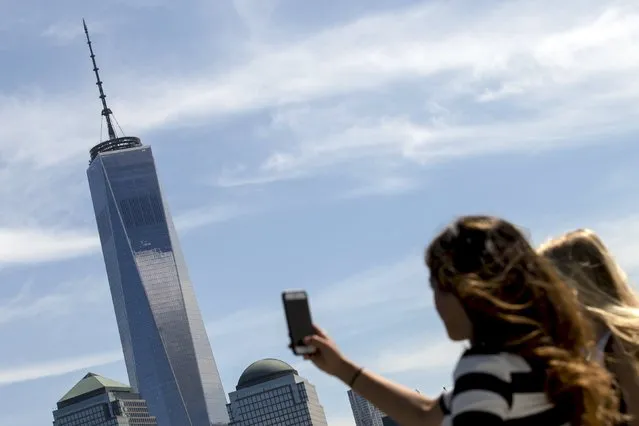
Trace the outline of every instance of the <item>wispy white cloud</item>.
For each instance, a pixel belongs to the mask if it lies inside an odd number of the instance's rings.
[[[85,90],[86,97],[79,95],[77,91],[73,94],[52,94],[36,88],[27,92],[17,93],[0,93],[0,155],[5,165],[19,164],[23,166],[47,167],[63,162],[76,155],[88,155],[87,150],[92,141],[99,142],[99,118],[86,109],[86,101],[95,97],[89,95],[89,89]],[[50,111],[65,110],[65,114],[52,115]],[[19,143],[15,141],[29,141],[29,143]]]
[[[59,230],[52,228],[0,228],[0,264],[27,264],[51,262],[80,257],[96,253],[100,248],[100,244],[97,231]],[[238,205],[215,205],[179,212],[175,217],[175,226],[180,233],[185,233],[211,224],[229,221],[242,215],[250,214],[254,211]]]
[[[538,151],[580,144],[608,141],[614,137],[635,128],[635,116],[619,116],[606,105],[593,106],[588,110],[574,110],[572,103],[547,109],[543,116],[538,118],[512,119],[495,123],[467,124],[424,123],[403,116],[391,117],[367,118],[359,122],[355,116],[352,123],[336,133],[324,134],[319,138],[302,139],[301,143],[292,147],[287,151],[273,153],[250,174],[225,173],[218,180],[218,185],[227,187],[268,183],[304,177],[329,169],[351,167],[354,162],[367,161],[374,173],[380,171],[380,166],[411,163],[418,166],[448,160],[452,158],[509,151]],[[393,192],[409,189],[414,182],[404,176],[391,175],[374,176],[370,187],[383,192]]]
[[[426,282],[426,272],[420,254],[416,252],[389,264],[377,266],[363,272],[356,274],[341,281],[324,287],[316,295],[311,293],[313,308],[319,312],[324,312],[328,315],[341,311],[352,311],[360,309],[369,309],[377,305],[415,301],[415,297],[421,295],[423,300],[428,301],[429,292]]]
[[[34,263],[61,260],[80,256],[99,250],[99,242],[97,236],[90,233],[82,233],[74,231],[58,231],[47,229],[0,229],[0,264],[19,263]]]
[[[317,60],[316,71],[306,74],[313,84],[302,85],[297,100],[278,100],[278,104],[303,102],[347,90],[351,92],[387,85],[395,81],[407,81],[431,105],[451,105],[435,111],[411,105],[389,110],[382,95],[371,109],[369,98],[364,97],[357,111],[336,107],[302,107],[284,122],[278,117],[273,123],[279,127],[288,126],[294,142],[287,146],[278,145],[272,154],[248,173],[231,173],[223,175],[218,182],[223,186],[264,183],[307,176],[330,167],[355,162],[408,162],[423,164],[452,157],[507,150],[549,149],[572,144],[591,143],[596,136],[612,135],[636,129],[636,112],[630,107],[639,97],[639,88],[633,81],[633,71],[639,67],[639,57],[632,47],[639,41],[639,9],[625,2],[608,3],[606,8],[593,1],[590,9],[570,8],[571,16],[562,16],[563,22],[546,12],[555,8],[518,0],[479,12],[474,19],[463,17],[458,27],[449,20],[457,10],[453,1],[449,6],[422,6],[402,12],[367,18],[303,41],[289,51],[280,51],[271,66],[278,66],[277,58],[287,54],[301,62],[288,70],[304,70],[306,64]],[[516,116],[486,116],[478,122],[476,110],[491,102],[510,102],[506,108],[526,111]],[[318,62],[332,64],[330,69],[323,68]],[[295,76],[287,75],[286,83],[295,81]],[[414,80],[416,76],[426,80],[421,84]],[[414,118],[415,112],[421,112],[422,117]],[[311,90],[325,91],[314,95]],[[349,82],[348,90],[341,85]]]
[[[140,133],[166,126],[192,124],[211,117],[269,108],[274,116],[274,128],[267,132],[267,156],[220,174],[216,182],[222,186],[257,184],[308,177],[342,168],[355,176],[355,188],[345,188],[344,197],[386,194],[412,189],[418,181],[404,170],[406,164],[421,165],[452,157],[515,149],[550,148],[567,144],[592,142],[593,136],[610,135],[636,128],[635,104],[639,96],[639,87],[634,77],[639,69],[639,54],[634,47],[639,40],[639,7],[632,1],[571,1],[558,10],[550,0],[519,0],[468,12],[467,2],[431,2],[368,16],[297,39],[274,43],[250,41],[252,54],[242,63],[224,69],[215,64],[215,71],[204,68],[200,75],[137,75],[134,69],[111,72],[110,83],[116,89],[110,100],[124,127]],[[42,194],[62,181],[50,178],[52,168],[86,155],[87,141],[98,139],[96,115],[85,107],[95,95],[91,86],[72,93],[49,93],[42,90],[0,94],[0,156],[5,165],[3,182],[12,182],[19,175],[39,180]],[[515,117],[477,117],[475,109],[495,102],[509,102],[505,109],[526,110]],[[253,27],[268,26],[268,11],[276,3],[270,0],[258,17],[241,2],[236,2],[236,11]],[[69,38],[81,31],[79,23],[72,32],[63,22],[43,31],[50,36]],[[0,199],[18,205],[21,198],[15,194]],[[408,93],[397,91],[396,85],[413,87]],[[392,103],[386,102],[383,93],[394,94]],[[50,114],[55,110],[65,110],[66,114]],[[34,204],[30,211],[44,211]],[[279,143],[280,131],[287,134]]]
[[[226,222],[255,212],[257,208],[250,207],[237,204],[220,204],[218,205],[211,205],[184,211],[177,214],[174,220],[177,230],[181,233],[186,233],[205,226],[217,223]]]
[[[557,11],[550,0],[538,2],[519,0],[467,14],[465,2],[429,3],[401,10],[369,16],[284,45],[264,45],[252,50],[256,53],[242,65],[187,80],[174,76],[159,75],[142,87],[136,82],[141,78],[128,70],[126,74],[111,80],[125,96],[113,97],[118,113],[125,127],[143,131],[190,118],[242,112],[255,109],[314,101],[341,94],[358,93],[398,82],[440,76],[444,73],[453,73],[427,95],[431,98],[448,98],[465,93],[484,101],[516,95],[530,95],[535,102],[556,100],[565,90],[579,89],[581,84],[596,77],[598,84],[580,99],[607,97],[616,102],[630,102],[638,96],[639,88],[632,77],[639,66],[638,55],[634,46],[639,36],[639,9],[630,1],[573,1]],[[27,131],[31,139],[50,141],[51,134],[67,134],[50,129],[74,129],[71,141],[90,121],[84,107],[90,95],[53,99],[50,105],[32,96],[6,99],[11,107],[0,111],[0,119],[9,135]],[[35,129],[23,125],[29,117],[45,123],[53,105],[64,105],[71,123],[50,122]],[[82,145],[65,141],[66,147],[85,146],[87,138],[83,138]],[[41,161],[54,161],[50,154]]]
[[[371,196],[375,196],[392,195],[413,190],[419,186],[419,182],[415,179],[413,179],[403,176],[394,176],[392,174],[373,177],[369,179],[363,179],[362,184],[344,192],[341,196],[341,198],[347,199]]]
[[[233,0],[232,3],[234,8],[250,35],[253,39],[260,36],[263,32],[267,31],[271,28],[270,21],[271,16],[275,8],[281,1],[277,0]]]
[[[86,355],[78,357],[47,361],[45,362],[22,365],[6,366],[0,370],[0,386],[40,379],[49,377],[58,376],[77,371],[84,370],[117,362],[123,358],[121,351],[113,351],[105,353]]]
[[[394,342],[392,346],[378,353],[374,359],[369,361],[372,369],[382,374],[416,373],[446,370],[451,372],[465,346],[459,343],[455,343],[448,340],[417,342],[414,339],[410,341],[398,342]]]
[[[91,277],[81,280],[68,282],[63,284],[51,285],[35,284],[31,282],[26,283],[16,295],[6,300],[0,300],[0,327],[13,322],[31,319],[44,320],[75,312],[79,306],[83,306],[87,303],[101,303],[106,297],[108,300],[108,284],[102,279],[96,279]],[[53,287],[53,291],[42,292],[42,288]],[[34,287],[39,287],[35,291]]]
[[[83,28],[79,19],[72,22],[65,21],[63,22],[56,22],[51,24],[43,31],[41,35],[46,38],[51,40],[56,44],[66,44],[77,41],[79,39],[84,38]],[[91,34],[94,35],[102,33],[104,29],[103,24],[97,21],[91,21],[89,23]]]
[[[273,310],[266,310],[262,308],[252,308],[239,310],[223,317],[212,321],[207,324],[207,332],[210,337],[214,339],[222,336],[241,335],[252,330],[257,331],[263,327],[272,328],[273,324],[283,323],[282,312]]]
[[[418,253],[389,264],[375,267],[336,283],[321,287],[317,292],[311,292],[309,296],[312,310],[318,316],[332,320],[336,323],[346,324],[353,321],[360,323],[365,321],[364,317],[379,316],[385,306],[391,306],[397,314],[399,305],[408,310],[429,306],[431,302],[426,283],[424,266]],[[206,329],[214,339],[230,336],[246,335],[248,333],[254,333],[255,337],[263,337],[267,339],[286,329],[281,305],[274,308],[257,306],[234,312],[224,317],[209,322]],[[275,338],[274,343],[279,342]]]

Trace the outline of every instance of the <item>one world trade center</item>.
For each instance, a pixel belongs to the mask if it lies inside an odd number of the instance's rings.
[[[229,422],[225,394],[168,207],[163,197],[151,147],[143,145],[138,137],[116,135],[112,120],[112,114],[107,105],[86,24],[85,29],[103,108],[102,113],[106,121],[109,139],[90,149],[90,163],[87,172],[102,250],[130,384],[146,399],[151,414],[157,418],[158,426],[200,426],[225,425]]]

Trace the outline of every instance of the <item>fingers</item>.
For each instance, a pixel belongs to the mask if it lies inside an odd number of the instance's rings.
[[[328,336],[326,332],[318,326],[314,324],[313,323],[313,327],[316,334],[317,335],[324,338],[328,338]]]
[[[313,346],[320,350],[328,347],[329,346],[329,342],[327,338],[317,335],[312,335],[314,336],[309,336],[304,339],[304,342],[306,345]]]
[[[330,348],[331,344],[331,341],[326,332],[318,326],[314,324],[313,329],[315,334],[307,337],[303,339],[304,344],[309,346],[313,346],[320,351],[323,349]],[[306,354],[302,357],[307,360],[312,358],[314,354]],[[289,343],[288,347],[293,350],[293,345]]]

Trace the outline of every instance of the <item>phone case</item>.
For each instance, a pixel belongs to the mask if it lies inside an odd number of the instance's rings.
[[[287,324],[289,339],[289,347],[295,356],[301,356],[307,353],[301,353],[296,350],[296,346],[294,343],[293,337],[291,331],[291,327],[290,320],[288,316],[288,312],[286,308],[287,302],[287,295],[291,295],[297,293],[298,293],[300,298],[306,299],[308,304],[308,295],[306,291],[302,290],[289,290],[282,292],[282,301],[284,306],[285,314]]]

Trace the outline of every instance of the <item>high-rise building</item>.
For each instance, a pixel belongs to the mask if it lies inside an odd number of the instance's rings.
[[[320,403],[315,387],[299,375],[295,369],[285,362],[275,359],[265,359],[256,362],[247,367],[242,374],[236,386],[236,391],[230,393],[228,408],[232,426],[328,426],[323,408]]]
[[[53,412],[54,426],[157,426],[156,419],[150,415],[145,401],[128,386],[92,373],[85,376],[57,402],[57,409]]]
[[[367,400],[352,390],[348,390],[347,392],[354,418],[357,426],[383,426],[382,418],[383,418],[385,414]]]
[[[90,162],[87,172],[95,216],[126,365],[131,386],[146,399],[151,413],[156,416],[159,426],[208,426],[228,423],[225,394],[170,213],[162,194],[151,147],[143,145],[138,137],[117,137],[111,121],[111,111],[107,105],[86,25],[85,29],[103,108],[109,139],[90,149]]]

